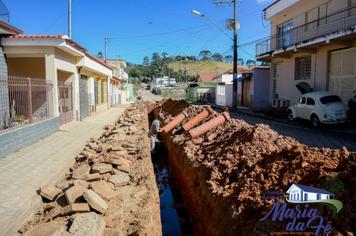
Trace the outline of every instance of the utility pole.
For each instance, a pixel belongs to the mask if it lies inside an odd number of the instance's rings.
[[[184,67],[185,79],[185,81],[186,85],[188,81],[187,80],[187,55],[185,55],[184,62],[185,62],[184,65],[185,69]]]
[[[237,87],[238,83],[237,79],[238,71],[238,66],[237,62],[238,58],[238,42],[237,44],[238,30],[237,11],[237,6],[240,1],[241,0],[214,0],[214,3],[218,4],[225,4],[225,3],[229,4],[233,4],[234,11],[233,26],[232,24],[233,32],[233,101],[232,103],[233,109],[237,109],[237,97],[238,99],[237,92]]]
[[[72,0],[68,0],[68,34],[69,38],[72,38]]]
[[[106,64],[107,61],[107,54],[108,40],[109,40],[108,37],[105,37],[104,40],[105,47],[104,52],[104,58]]]
[[[238,82],[237,80],[238,66],[237,64],[238,56],[237,33],[238,29],[237,28],[237,1],[239,0],[234,0],[234,20],[233,18],[234,23],[233,28],[234,33],[233,42],[234,40],[233,47],[233,109],[236,109],[237,111],[237,101],[238,95],[237,97]]]

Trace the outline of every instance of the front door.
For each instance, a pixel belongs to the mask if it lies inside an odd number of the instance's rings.
[[[242,82],[243,97],[242,98],[242,106],[245,107],[250,107],[250,86],[251,80],[249,79],[244,79]]]
[[[70,83],[65,83],[65,81],[58,81],[58,96],[59,116],[59,120],[61,125],[65,124],[73,120],[73,112],[72,93],[72,84]]]
[[[87,77],[83,75],[80,76],[79,85],[80,104],[80,118],[81,120],[89,115],[89,103],[88,88],[88,84]]]

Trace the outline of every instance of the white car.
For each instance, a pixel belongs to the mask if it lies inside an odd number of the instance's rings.
[[[288,120],[294,120],[298,118],[309,120],[314,127],[318,127],[321,123],[326,124],[332,124],[345,123],[347,119],[347,107],[342,101],[340,97],[330,92],[323,91],[313,92],[303,94],[298,103],[298,104],[288,107]]]

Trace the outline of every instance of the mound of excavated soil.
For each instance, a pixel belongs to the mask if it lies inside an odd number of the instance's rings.
[[[341,201],[345,206],[332,222],[339,233],[356,232],[356,153],[349,153],[346,148],[339,150],[324,148],[312,148],[302,144],[292,138],[280,135],[268,126],[261,124],[252,126],[241,120],[232,119],[194,140],[179,126],[169,134],[171,139],[179,149],[183,147],[185,155],[194,166],[203,168],[209,172],[205,181],[209,184],[210,193],[219,198],[233,199],[229,207],[233,210],[233,217],[241,235],[252,233],[256,235],[270,233],[271,228],[257,221],[271,209],[273,202],[261,200],[264,193],[268,191],[280,191],[285,192],[292,183],[298,183],[323,188],[335,193],[335,198]],[[161,109],[165,112],[169,113],[174,109],[173,117],[183,111],[188,115],[183,124],[203,110],[198,106],[188,106],[186,102],[169,101],[168,105],[162,102],[156,106],[155,110]],[[167,123],[172,117],[168,117],[163,123]]]

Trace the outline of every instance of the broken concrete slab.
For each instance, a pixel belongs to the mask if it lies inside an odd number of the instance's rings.
[[[76,200],[77,199],[82,196],[85,190],[87,189],[80,185],[74,185],[74,186],[68,189],[65,193],[65,197],[68,203],[74,203]]]
[[[130,167],[126,166],[116,166],[118,167],[114,168],[112,172],[115,174],[117,174],[121,172],[129,173],[130,171]]]
[[[128,234],[123,233],[123,232],[116,229],[106,228],[104,234],[104,236],[123,236]]]
[[[93,212],[89,213],[85,213],[79,214],[75,217],[73,222],[69,230],[69,231],[72,235],[79,236],[103,236],[104,234],[105,229],[106,225],[104,220],[103,217]]]
[[[112,184],[105,181],[95,181],[97,182],[93,182],[90,184],[90,188],[95,192],[101,196],[104,200],[108,201],[117,195],[117,193],[113,190],[113,186]]]
[[[61,192],[62,194],[62,190],[51,184],[47,185],[45,185],[40,188],[40,195],[45,198],[51,201],[53,201],[57,195],[58,196]]]
[[[26,232],[26,236],[30,236],[49,235],[61,235],[56,233],[60,233],[62,231],[62,227],[59,222],[53,221],[45,223],[43,223],[38,225]]]
[[[92,167],[92,171],[93,173],[97,173],[104,174],[109,172],[112,171],[113,168],[111,164],[101,163],[94,163]]]
[[[77,213],[81,213],[90,212],[90,208],[88,204],[86,203],[73,203],[71,204],[66,206],[62,208],[62,215],[67,215]]]
[[[85,199],[92,208],[103,214],[108,209],[108,205],[104,199],[98,194],[92,190],[86,190],[83,195]]]
[[[124,172],[122,172],[111,176],[108,181],[109,182],[113,184],[117,187],[124,186],[128,184],[130,180],[130,178],[128,174]]]
[[[65,180],[63,180],[59,182],[56,184],[56,187],[62,190],[62,191],[68,188],[70,185],[69,181]]]
[[[90,173],[91,168],[90,167],[90,166],[86,164],[83,164],[78,167],[79,168],[73,169],[72,176],[73,179],[83,179],[83,180],[87,178],[87,177]]]
[[[85,188],[88,188],[89,187],[89,183],[87,181],[83,180],[74,180],[73,183],[75,185],[79,185]]]
[[[90,174],[87,176],[86,176],[85,180],[88,181],[93,181],[100,180],[101,179],[101,175],[98,173],[93,173],[95,174]]]
[[[131,161],[128,160],[121,157],[118,157],[114,158],[104,161],[113,165],[120,166],[130,166],[131,162]]]

